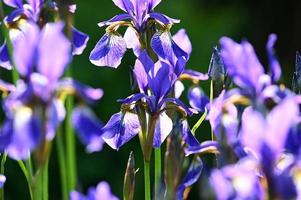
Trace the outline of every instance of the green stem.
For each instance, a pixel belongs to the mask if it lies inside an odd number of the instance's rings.
[[[202,123],[206,117],[208,112],[206,108],[205,107],[205,112],[203,114],[193,127],[191,130],[192,134],[195,135],[195,133],[198,128]]]
[[[48,173],[49,159],[49,155],[43,167],[42,172],[42,180],[43,190],[42,192],[43,200],[48,200],[48,179],[49,181],[48,177]]]
[[[68,97],[66,101],[67,112],[66,123],[65,139],[66,143],[66,163],[68,178],[67,177],[68,183],[68,191],[74,190],[76,186],[76,165],[75,146],[75,140],[74,131],[72,127],[71,119],[71,115],[73,107],[74,102],[73,101],[73,97]]]
[[[161,168],[162,170],[161,163],[161,147],[155,149],[155,196],[157,196],[159,192],[161,179]]]
[[[68,187],[67,182],[66,165],[65,152],[63,140],[61,129],[59,129],[56,138],[56,144],[58,156],[58,159],[60,170],[61,187],[62,191],[62,199],[64,200],[68,200]]]
[[[145,195],[145,200],[149,200],[151,199],[150,188],[150,163],[149,161],[145,161],[144,159],[144,179]]]
[[[33,200],[33,194],[31,185],[32,183],[31,179],[27,170],[23,162],[24,161],[18,160],[20,161],[17,161],[25,177],[27,182],[30,195],[30,199]]]
[[[1,163],[1,174],[4,175],[5,171],[5,165],[7,157],[7,153],[5,151],[2,156]],[[0,190],[1,195],[0,196],[1,200],[4,200],[4,188],[3,186]]]

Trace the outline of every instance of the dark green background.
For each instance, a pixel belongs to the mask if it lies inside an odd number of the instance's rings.
[[[229,36],[237,40],[247,38],[255,47],[257,53],[263,64],[266,64],[265,44],[269,33],[274,32],[279,36],[276,48],[285,77],[282,81],[290,85],[292,72],[294,68],[295,52],[301,48],[301,5],[301,1],[296,1],[248,0],[163,0],[156,10],[171,17],[181,19],[181,23],[174,25],[171,32],[175,33],[179,28],[186,28],[193,45],[193,52],[187,67],[203,72],[207,71],[212,47],[217,45],[221,36]],[[90,40],[84,54],[74,58],[72,66],[75,78],[91,86],[103,88],[105,96],[93,107],[95,112],[103,122],[107,121],[113,113],[119,112],[120,104],[115,101],[119,98],[124,98],[131,94],[129,76],[129,65],[133,65],[135,59],[131,51],[126,54],[121,65],[117,70],[93,66],[88,59],[89,54],[96,43],[104,33],[104,29],[97,26],[98,22],[105,20],[122,11],[115,7],[111,0],[76,0],[77,10],[75,17],[75,26],[89,35]],[[121,148],[118,152],[111,149],[106,145],[100,153],[86,154],[82,145],[78,141],[77,156],[79,189],[85,191],[90,186],[94,186],[100,181],[104,180],[110,183],[113,193],[122,198],[123,177],[129,152],[134,151],[136,162],[136,167],[140,169],[137,176],[135,199],[141,200],[144,196],[143,181],[143,172],[142,157],[138,139],[137,137]],[[27,187],[23,175],[15,162],[10,160],[7,165],[7,176],[8,180],[5,189],[7,199],[28,199]],[[50,166],[50,199],[60,199],[60,181],[55,149],[54,148]],[[198,199],[198,185],[195,185],[190,199]],[[209,132],[204,129],[200,128],[198,133],[204,139]],[[203,88],[208,92],[208,83],[202,83]],[[196,120],[192,118],[191,123]]]

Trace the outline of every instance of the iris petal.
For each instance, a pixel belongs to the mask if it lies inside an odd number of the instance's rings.
[[[90,60],[94,65],[99,66],[106,66],[116,68],[120,65],[123,56],[126,51],[126,43],[124,39],[121,36],[113,34],[105,34],[99,41],[96,45],[95,47],[92,51],[90,55]]]

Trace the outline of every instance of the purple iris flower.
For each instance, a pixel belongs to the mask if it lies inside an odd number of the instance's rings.
[[[234,165],[230,165],[226,166],[221,169],[216,169],[212,171],[210,178],[210,183],[216,195],[216,199],[220,200],[231,199],[264,199],[264,189],[260,183],[260,178],[257,176],[258,172],[253,161],[243,160],[238,163]]]
[[[177,40],[187,41],[186,32],[182,30],[172,37],[169,31],[171,25],[180,21],[178,20],[172,19],[160,13],[154,12],[153,10],[160,2],[160,0],[113,0],[114,3],[121,9],[126,12],[115,16],[109,20],[98,24],[100,27],[104,26],[108,26],[105,35],[101,38],[92,51],[90,55],[90,61],[97,66],[107,66],[117,68],[120,64],[123,56],[127,48],[132,48],[137,58],[144,49],[146,45],[143,39],[143,35],[147,33],[151,27],[154,28],[154,32],[148,37],[151,37],[151,47],[158,57],[167,61],[174,65],[176,64],[178,58],[184,57],[187,61],[189,52],[186,51],[179,47]],[[120,26],[126,26],[128,27],[123,37],[117,31]],[[191,52],[191,46],[187,43],[182,47]],[[155,27],[155,23],[159,26],[158,31]],[[131,23],[124,22],[128,19]]]
[[[4,20],[5,24],[9,27],[10,36],[13,43],[18,43],[18,38],[23,37],[23,32],[26,31],[28,26],[27,23],[40,23],[40,19],[42,16],[40,15],[42,10],[45,3],[44,0],[27,0],[25,5],[22,0],[4,0],[4,3],[16,9],[10,13]],[[89,39],[89,36],[73,27],[72,28],[72,55],[80,55],[85,48]],[[0,66],[1,66],[7,69],[11,69],[11,64],[6,43],[5,41],[0,49]],[[70,12],[75,10],[73,4],[70,8]],[[12,28],[16,26],[18,28]],[[54,4],[55,8],[57,6]]]
[[[63,32],[63,24],[59,22],[46,24],[41,31],[35,23],[30,23],[23,37],[19,38],[18,42],[14,44],[14,59],[18,72],[24,80],[19,80],[15,91],[10,93],[8,97],[4,100],[4,109],[6,112],[6,119],[2,128],[5,144],[1,144],[1,150],[5,149],[10,157],[17,160],[28,158],[30,152],[37,149],[43,140],[52,140],[55,135],[56,130],[65,117],[64,99],[66,95],[77,93],[85,99],[92,100],[100,99],[103,94],[101,90],[89,88],[80,84],[75,81],[59,80],[63,75],[65,68],[71,59],[71,49],[70,44]],[[95,120],[92,115],[88,115],[86,110],[76,109],[74,113],[81,116],[75,118],[76,127],[82,139],[83,132],[89,135],[85,138],[89,138],[83,141],[90,144],[87,147],[90,152],[101,148],[100,145],[96,146],[94,138],[88,134],[96,134],[90,130],[95,129]],[[83,129],[83,125],[77,123],[87,123],[92,121],[89,125]]]
[[[278,61],[276,58],[273,48],[274,44],[276,40],[276,35],[271,34],[268,41],[267,45],[267,49],[269,60],[271,78],[264,73],[264,69],[262,65],[258,59],[252,46],[248,41],[244,41],[240,44],[235,42],[230,38],[224,37],[220,39],[221,51],[221,56],[223,60],[226,67],[227,73],[232,77],[234,82],[239,86],[250,91],[252,96],[260,93],[265,86],[275,82],[279,80],[281,73],[281,69]]]
[[[272,163],[278,158],[283,151],[287,140],[290,129],[295,124],[299,114],[299,108],[294,98],[288,97],[270,111],[266,118],[259,112],[250,107],[247,108],[244,112],[242,118],[241,137],[241,141],[245,148],[255,155],[257,157],[263,161],[267,160],[267,156]],[[263,154],[263,148],[266,151]]]
[[[76,191],[72,191],[70,194],[70,200],[118,200],[118,198],[114,195],[111,192],[111,190],[109,184],[106,182],[100,182],[96,187],[92,187],[88,189],[87,195],[83,195],[82,193]]]

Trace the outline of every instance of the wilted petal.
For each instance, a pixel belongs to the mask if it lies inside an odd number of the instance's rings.
[[[187,54],[189,57],[192,51],[192,45],[188,36],[185,29],[180,29],[172,38],[175,43],[183,50],[187,53]]]
[[[115,22],[123,21],[124,20],[131,19],[132,17],[131,15],[127,14],[119,14],[110,19],[106,21],[100,22],[98,24],[99,27],[107,26],[113,24]]]
[[[163,14],[155,12],[151,12],[153,13],[149,13],[149,17],[152,18],[153,18],[158,21],[166,25],[171,24],[180,23],[180,20],[171,18]]]
[[[31,150],[35,149],[39,144],[42,138],[42,136],[40,124],[38,118],[36,117],[31,109],[27,107],[20,107],[16,112],[14,117],[13,126],[13,131],[11,141],[7,148],[8,155],[12,158],[16,160],[20,160],[27,159],[29,155]]]
[[[8,50],[6,43],[5,41],[2,46],[0,48],[0,66],[6,69],[11,70],[12,68],[11,61],[10,63],[10,58]]]
[[[137,115],[129,112],[123,114],[120,112],[113,115],[108,122],[102,129],[103,133],[102,137],[106,143],[114,149],[118,150],[121,146],[127,142],[139,133],[140,129],[140,123]]]
[[[126,51],[126,43],[124,39],[120,36],[115,34],[105,34],[99,41],[96,45],[95,47],[92,51],[90,55],[90,60],[94,65],[99,66],[106,66],[116,68],[120,65],[122,57]]]
[[[63,32],[63,27],[64,27],[63,23],[47,23],[41,32],[41,36],[39,42],[38,49],[37,49],[39,57],[37,65],[38,69],[38,72],[46,76],[49,80],[51,85],[55,82],[63,75],[65,68],[70,61],[71,48],[68,40]]]
[[[25,32],[23,36],[19,38],[17,42],[15,42],[14,49],[14,60],[18,71],[21,75],[25,77],[32,73],[35,62],[36,50],[37,46],[39,42],[39,29],[37,25],[33,24],[29,24],[29,25]],[[55,71],[51,67],[53,66],[50,66],[50,70]],[[53,58],[50,58],[51,62],[53,61]],[[53,50],[51,51],[55,51],[57,50]]]
[[[102,133],[102,128],[103,124],[99,121],[93,112],[87,107],[83,106],[78,106],[80,107],[75,108],[72,113],[72,121],[73,125],[75,128],[82,143],[86,145],[86,149],[89,153],[102,150],[103,145],[104,141],[101,137]]]
[[[169,117],[164,111],[163,113],[161,113],[157,122],[156,125],[153,142],[153,147],[155,148],[159,148],[166,138],[170,133],[171,132],[173,127],[173,123],[171,119]]]
[[[87,43],[89,39],[89,36],[86,34],[82,32],[81,32],[73,27],[72,28],[72,39],[73,47],[72,54],[74,55],[78,55],[82,54],[82,53],[86,47]]]
[[[192,107],[193,108],[201,112],[204,112],[206,107],[209,102],[209,98],[200,87],[191,87],[188,92],[188,95],[189,103]]]
[[[277,36],[274,34],[270,34],[269,37],[268,41],[267,46],[266,45],[269,61],[270,71],[273,82],[278,81],[281,76],[281,69],[280,64],[277,59],[275,54],[274,45],[277,39]]]
[[[179,200],[184,198],[184,193],[185,189],[189,187],[195,183],[199,178],[201,174],[203,168],[203,164],[201,159],[199,157],[195,157],[192,162],[184,179],[180,185],[179,186],[177,190],[177,197]]]
[[[52,140],[54,137],[57,129],[61,123],[65,118],[66,114],[66,110],[65,109],[64,104],[61,100],[57,99],[54,99],[51,103],[50,107],[47,109],[47,113],[46,130],[46,139],[48,140]]]

